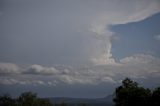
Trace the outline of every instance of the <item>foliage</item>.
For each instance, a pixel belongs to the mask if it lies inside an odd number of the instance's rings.
[[[160,106],[160,87],[156,88],[153,90],[148,89],[141,87],[140,87],[138,83],[128,78],[127,78],[122,81],[122,85],[116,88],[115,91],[115,96],[113,100],[115,102],[115,106]],[[31,92],[24,92],[26,93],[22,93],[18,98],[13,98],[9,95],[6,95],[0,96],[0,106],[67,106],[69,105],[63,102],[59,104],[54,104],[54,105],[47,99],[38,98],[36,94]],[[80,106],[86,106],[86,104],[82,103],[76,105]]]
[[[44,99],[38,98],[36,94],[31,92],[26,92],[24,93],[23,93],[16,99],[11,98],[10,96],[6,95],[0,97],[0,106],[53,106],[53,105],[48,99]]]
[[[66,106],[68,105],[64,102],[63,102],[59,105],[62,106]]]
[[[11,98],[7,93],[6,95],[0,96],[0,106],[16,106],[16,104],[15,100]]]
[[[77,106],[88,106],[84,103],[81,103]]]
[[[39,102],[37,97],[35,93],[34,95],[32,92],[27,92],[23,93],[19,96],[18,101],[19,106],[34,106],[38,105]]]
[[[115,94],[115,98],[112,100],[115,102],[115,106],[152,106],[150,105],[155,106],[160,106],[159,104],[160,102],[160,88],[155,89],[153,92],[149,89],[144,89],[146,88],[140,87],[139,88],[138,83],[133,81],[128,78],[127,78],[122,81],[122,85],[117,88],[116,87]]]
[[[156,88],[153,92],[152,97],[152,101],[154,106],[160,106],[160,87]]]

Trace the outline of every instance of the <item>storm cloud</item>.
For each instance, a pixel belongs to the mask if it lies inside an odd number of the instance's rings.
[[[0,54],[0,85],[7,86],[43,86],[51,87],[68,86],[90,86],[90,87],[104,84],[109,85],[118,85],[123,78],[128,77],[135,79],[139,81],[143,80],[147,82],[151,81],[153,78],[156,79],[155,84],[156,85],[160,84],[159,80],[160,78],[160,58],[153,53],[158,51],[141,52],[125,50],[125,47],[122,47],[118,50],[117,55],[113,55],[112,51],[116,51],[112,44],[118,45],[118,42],[123,42],[123,40],[119,34],[122,30],[118,33],[112,29],[113,26],[133,24],[136,23],[144,23],[142,22],[160,12],[160,0],[133,0],[135,1],[123,0],[119,1],[115,0],[44,0],[2,0],[0,4]],[[146,34],[140,32],[140,35],[125,39],[129,41],[124,45],[129,45],[131,40],[135,39],[131,49],[137,48],[136,39],[144,40],[147,42],[151,43],[145,35]],[[159,44],[159,35],[149,35],[152,36],[152,40]],[[121,52],[127,54],[122,58],[117,58]],[[145,31],[145,27],[150,27],[144,25],[141,31]],[[141,50],[145,46],[141,44]],[[133,55],[128,55],[131,51]],[[130,35],[123,35],[124,37]]]

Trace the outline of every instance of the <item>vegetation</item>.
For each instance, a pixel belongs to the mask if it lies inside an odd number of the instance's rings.
[[[23,93],[16,99],[11,98],[9,95],[5,95],[0,97],[0,106],[53,106],[51,102],[47,99],[42,99],[37,97],[37,95],[31,92],[26,92],[24,93]]]
[[[0,96],[0,106],[16,106],[16,100],[13,99],[7,94],[8,95]]]
[[[113,99],[115,106],[160,106],[160,87],[157,88],[153,90],[147,89],[149,88],[144,88],[140,86],[139,85],[137,82],[130,80],[132,79],[127,78],[122,81],[122,85],[116,88],[115,91],[115,96]],[[34,93],[30,92],[24,92],[26,93],[22,93],[19,97],[15,98],[13,98],[8,95],[6,95],[0,96],[0,106],[71,106],[71,104],[64,103],[64,102],[57,104],[52,104],[48,99],[44,99],[37,97],[38,96]],[[91,106],[95,104],[89,105],[87,105],[83,103],[78,103],[80,104],[76,104],[76,106]]]
[[[155,89],[156,90],[151,91],[150,89],[146,89],[142,87],[138,86],[138,83],[133,81],[128,78],[127,78],[122,81],[122,85],[117,88],[116,87],[115,94],[115,98],[112,100],[115,102],[115,106],[160,106],[160,87]]]
[[[49,99],[43,99],[45,98],[41,99],[43,98],[38,98],[36,94],[31,92],[26,92],[22,93],[19,97],[15,98],[13,98],[9,95],[8,94],[6,95],[0,96],[0,106],[69,106],[67,103],[63,102],[59,104],[54,104],[49,101]],[[85,104],[81,103],[79,104],[76,105],[78,106],[86,106]]]

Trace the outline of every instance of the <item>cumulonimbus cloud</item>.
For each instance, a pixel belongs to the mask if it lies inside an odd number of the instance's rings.
[[[86,18],[81,20],[79,16],[80,15],[82,16],[87,13],[78,14],[78,16],[72,14],[73,18],[75,19],[72,24],[74,28],[80,30],[77,28],[84,28],[84,34],[94,36],[92,37],[97,39],[95,39],[92,46],[94,50],[90,50],[89,53],[92,62],[95,63],[93,66],[79,68],[75,67],[70,68],[66,67],[59,69],[55,67],[48,67],[36,64],[35,65],[27,66],[24,68],[12,63],[0,63],[0,76],[7,75],[0,79],[1,84],[30,84],[35,83],[43,85],[45,82],[51,85],[56,83],[56,84],[60,83],[71,84],[90,84],[111,83],[115,83],[123,77],[146,78],[151,74],[157,77],[159,74],[160,66],[160,62],[159,58],[156,58],[150,55],[140,54],[124,58],[116,62],[112,55],[112,37],[117,35],[109,29],[110,25],[126,24],[128,23],[141,21],[154,14],[160,12],[160,4],[159,0],[144,0],[138,1],[140,0],[129,1],[123,0],[125,1],[116,2],[114,0],[111,6],[107,5],[111,3],[103,3],[103,7],[107,7],[94,10],[93,6],[98,3],[95,1],[88,5],[84,5],[84,9],[89,10],[89,7],[92,15]],[[22,75],[27,76],[26,80],[21,81],[21,80],[15,77],[16,76],[18,77]],[[48,82],[39,80],[38,79],[41,75],[44,78],[48,78]],[[27,78],[31,78],[32,79],[28,81]],[[14,76],[9,76],[12,74]],[[70,16],[69,18],[68,20],[70,20]],[[30,76],[34,76],[32,78]],[[6,78],[9,77],[9,79]],[[76,21],[76,26],[75,24]]]
[[[121,4],[116,4],[119,2],[117,2],[112,6],[116,8],[115,9],[111,8],[108,8],[108,10],[101,12],[94,18],[93,17],[93,22],[91,22],[91,26],[89,29],[89,30],[92,34],[97,39],[99,43],[96,43],[101,46],[100,49],[96,48],[99,52],[99,53],[97,56],[93,57],[92,61],[96,64],[115,64],[115,61],[113,57],[112,56],[112,37],[115,36],[115,33],[110,30],[109,26],[111,25],[126,24],[128,23],[141,21],[159,12],[160,12],[160,6],[159,8],[160,2],[156,0],[151,1],[147,0],[147,3],[145,0],[139,1],[131,1],[131,3],[129,3],[124,0]],[[122,7],[126,5],[128,5],[132,8],[128,8],[128,10],[125,10],[127,9]],[[119,5],[119,10],[117,13],[116,6],[117,5]]]

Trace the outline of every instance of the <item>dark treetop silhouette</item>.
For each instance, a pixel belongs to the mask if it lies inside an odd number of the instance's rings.
[[[115,106],[160,106],[160,87],[155,89],[155,90],[152,91],[149,89],[148,88],[146,89],[142,87],[138,86],[138,83],[133,81],[128,78],[127,78],[122,81],[122,85],[117,88],[116,87],[115,94],[115,98],[112,100],[115,102]]]
[[[128,78],[127,78],[122,81],[122,85],[116,88],[115,90],[115,94],[113,100],[115,102],[115,106],[160,106],[160,87],[157,88],[153,90],[153,91],[147,88],[148,89],[139,86],[137,82],[135,82]],[[31,92],[24,92],[26,93],[22,93],[19,97],[13,99],[8,95],[6,95],[0,96],[0,106],[100,106],[97,104],[93,104],[95,103],[90,104],[78,103],[76,105],[65,102],[58,103],[58,104],[53,101],[52,103],[51,99],[38,98],[36,94]],[[109,106],[112,104],[107,104],[105,105]]]

